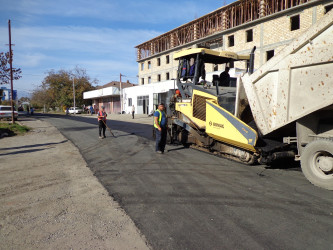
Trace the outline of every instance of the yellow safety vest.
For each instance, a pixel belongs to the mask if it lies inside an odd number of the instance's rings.
[[[157,109],[156,111],[160,112],[159,113],[159,121],[158,119],[159,125],[160,125],[162,118],[162,112],[161,111]],[[155,122],[155,115],[154,118],[154,127],[157,128],[158,128],[158,127]]]

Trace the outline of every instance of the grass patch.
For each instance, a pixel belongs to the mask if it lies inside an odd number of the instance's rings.
[[[22,125],[20,125],[17,123],[13,124],[6,122],[0,122],[0,135],[6,133],[10,136],[19,135],[20,135],[24,134],[30,130],[30,128],[26,126]]]

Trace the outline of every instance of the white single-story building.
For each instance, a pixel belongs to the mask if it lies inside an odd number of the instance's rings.
[[[92,105],[95,112],[96,114],[102,105],[103,106],[105,107],[105,111],[110,114],[112,113],[116,114],[121,112],[121,104],[120,87],[120,83],[115,81],[113,81],[103,86],[97,87],[97,89],[96,90],[88,91],[83,93],[83,99],[88,100],[92,100]],[[128,88],[134,86],[134,84],[127,82],[122,82],[121,87],[123,89]],[[123,108],[124,110],[124,105]]]
[[[152,84],[141,85],[129,88],[123,89],[123,109],[127,114],[132,112],[132,105],[135,105],[135,114],[149,114],[153,111],[155,111],[159,102],[165,102],[167,93],[171,89],[177,89],[176,80],[169,80],[161,82]]]

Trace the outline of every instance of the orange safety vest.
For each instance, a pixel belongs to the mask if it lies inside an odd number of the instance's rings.
[[[105,122],[106,120],[106,113],[102,111],[98,111],[98,121],[102,120],[102,118]],[[105,117],[103,118],[99,117],[101,116]]]

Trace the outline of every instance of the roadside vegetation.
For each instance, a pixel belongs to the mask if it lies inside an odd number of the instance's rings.
[[[1,52],[0,55],[0,85],[3,84],[9,84],[10,82],[10,70],[9,65],[10,59],[10,53],[8,52]],[[14,68],[13,71],[13,80],[17,80],[21,78],[22,77],[21,74],[22,72],[20,68]],[[12,55],[13,57],[13,52]]]
[[[62,70],[56,71],[52,70],[48,72],[42,83],[38,88],[33,91],[31,98],[31,104],[36,110],[40,109],[43,110],[45,106],[47,112],[51,110],[56,111],[56,110],[63,111],[68,107],[73,107],[73,83],[74,83],[76,106],[80,108],[83,104],[87,105],[91,105],[91,101],[83,99],[83,92],[95,89],[96,88],[92,86],[98,81],[94,80],[91,80],[87,74],[85,69],[79,68],[77,67],[72,70]]]
[[[13,124],[8,122],[0,121],[0,138],[7,134],[7,136],[23,135],[23,134],[27,133],[30,129],[29,127],[22,125],[21,125],[17,123]]]

